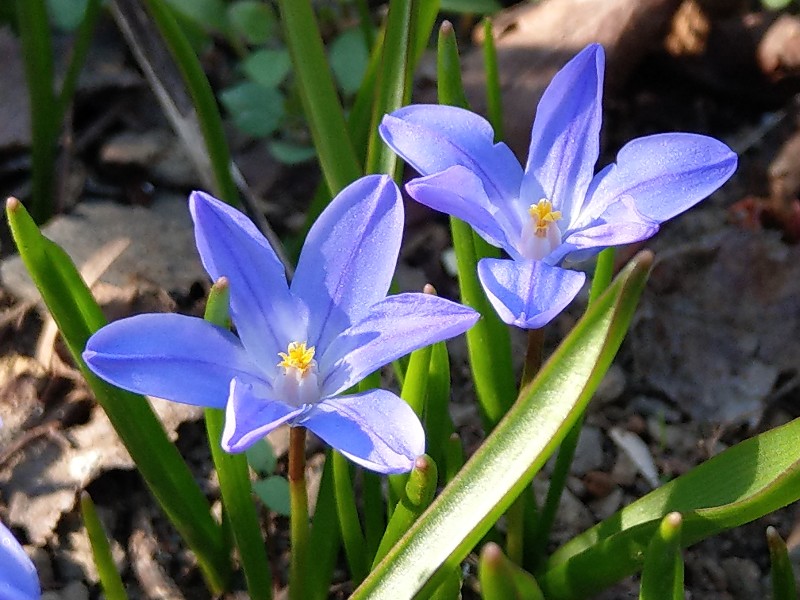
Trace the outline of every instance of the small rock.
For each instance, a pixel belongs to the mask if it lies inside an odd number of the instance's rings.
[[[625,452],[620,452],[612,469],[611,474],[612,479],[618,484],[622,486],[631,486],[635,481],[637,476],[638,470],[631,458]]]
[[[618,486],[611,475],[603,471],[588,471],[583,478],[584,486],[588,494],[595,498],[603,498],[613,491]]]
[[[121,167],[134,167],[149,173],[156,181],[176,187],[194,188],[202,186],[191,159],[179,139],[165,130],[151,130],[143,132],[124,132],[114,137],[104,144],[100,152],[101,161],[110,166]]]
[[[571,469],[571,472],[575,475],[580,477],[590,471],[599,469],[603,466],[604,460],[604,455],[602,447],[603,439],[603,435],[599,428],[587,425],[582,428]]]
[[[657,398],[643,395],[639,395],[632,400],[630,406],[632,410],[636,413],[646,417],[653,416],[661,418],[667,423],[676,423],[681,421],[681,412],[671,407],[663,401]]]
[[[594,396],[594,401],[599,404],[606,404],[615,401],[621,397],[625,390],[627,383],[627,379],[625,371],[618,364],[612,364],[598,386]]]
[[[768,597],[767,590],[762,587],[761,580],[761,571],[755,562],[749,559],[737,557],[726,557],[721,560],[722,569],[725,571],[728,582],[728,590],[732,595],[735,600],[750,600],[754,598],[764,598]]]
[[[589,507],[592,511],[598,520],[603,520],[609,517],[618,511],[622,505],[624,494],[622,488],[614,487],[609,494],[602,498],[600,498],[589,503]]]

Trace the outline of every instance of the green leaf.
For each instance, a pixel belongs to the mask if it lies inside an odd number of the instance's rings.
[[[369,54],[361,31],[357,28],[352,28],[344,31],[336,37],[329,47],[329,59],[331,68],[341,90],[348,95],[354,94],[358,90],[367,68]]]
[[[478,574],[483,600],[544,600],[541,590],[533,577],[504,555],[502,550],[497,544],[489,542],[482,548],[478,566]]]
[[[163,0],[170,6],[181,15],[196,24],[200,26],[206,31],[213,29],[221,31],[225,29],[226,20],[225,3],[221,0]]]
[[[643,565],[639,600],[684,600],[684,572],[680,541],[681,535],[682,517],[680,513],[674,512],[664,517],[654,534],[647,548]]]
[[[782,538],[774,527],[768,526],[766,533],[770,555],[772,594],[772,600],[798,600],[797,589],[791,561],[790,561],[786,545]]]
[[[329,193],[333,196],[363,174],[363,168],[358,159],[346,126],[344,114],[326,58],[321,36],[310,0],[279,0],[281,22],[284,32],[284,37],[291,53],[295,76],[306,116]]]
[[[248,55],[241,64],[242,70],[251,81],[267,88],[274,88],[280,86],[290,71],[291,62],[288,50],[283,49],[261,49]]]
[[[800,418],[789,423],[738,444],[652,492],[565,544],[551,556],[538,579],[547,598],[557,600],[576,599],[586,597],[641,568],[645,548],[664,515],[673,511],[680,512],[684,518],[681,542],[684,547],[720,532],[751,521],[800,499],[800,446],[796,443],[800,435]]]
[[[792,2],[792,0],[761,0],[761,4],[768,10],[781,10],[787,8]]]
[[[266,137],[277,129],[284,115],[284,99],[280,91],[274,88],[270,88],[251,82],[244,82],[228,88],[221,92],[220,99],[231,115],[236,126],[244,132],[254,137]]]
[[[262,44],[271,39],[276,34],[276,17],[271,7],[262,1],[254,0],[240,0],[228,6],[227,15],[232,31],[241,36],[250,44]]]
[[[86,11],[88,0],[47,0],[47,6],[49,15],[56,27],[65,31],[71,31],[77,28],[82,21]]]
[[[445,11],[461,13],[468,13],[486,14],[498,12],[504,7],[497,0],[441,0],[440,10]]]
[[[229,558],[220,527],[211,516],[209,505],[175,446],[169,441],[163,427],[145,397],[118,389],[98,378],[88,369],[81,356],[90,335],[106,324],[105,317],[70,259],[61,248],[42,235],[23,206],[15,198],[7,202],[7,218],[17,247],[25,265],[63,336],[71,355],[137,466],[149,488],[168,517],[194,553],[213,593],[219,593],[226,587],[230,572]]]
[[[254,482],[252,486],[253,490],[266,506],[278,514],[285,516],[289,516],[290,512],[290,503],[288,482],[284,477],[276,476],[271,476]]]
[[[351,599],[392,600],[411,597],[424,585],[429,592],[440,582],[433,575],[441,565],[451,567],[458,564],[529,484],[584,409],[608,368],[626,332],[652,262],[652,254],[642,253],[634,258],[605,293],[589,309],[541,369],[535,379],[524,388],[515,404],[448,486],[354,593]],[[448,572],[446,568],[438,570],[443,576]]]
[[[273,473],[277,464],[277,459],[270,444],[265,440],[259,440],[245,451],[246,456],[249,464],[260,476],[266,476]]]
[[[95,507],[88,493],[83,492],[80,501],[80,506],[86,532],[90,542],[93,561],[96,567],[104,595],[107,600],[127,600],[127,595],[119,573],[114,562],[109,542],[101,522],[96,512]]]
[[[268,143],[268,147],[273,156],[282,163],[289,165],[301,164],[310,161],[316,157],[316,151],[313,146],[306,146],[278,140],[273,140]]]

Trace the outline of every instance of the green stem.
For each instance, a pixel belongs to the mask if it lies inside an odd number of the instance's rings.
[[[52,44],[46,7],[44,0],[17,0],[16,9],[24,62],[26,82],[30,101],[32,194],[31,214],[37,224],[43,223],[54,213],[54,167],[58,126],[53,109],[55,98],[53,87],[54,75]]]
[[[126,592],[119,573],[114,562],[109,542],[103,527],[96,512],[95,507],[88,493],[84,491],[81,495],[80,504],[84,524],[91,547],[93,560],[97,570],[103,592],[107,600],[128,600]]]
[[[488,118],[495,132],[495,141],[504,139],[502,112],[502,102],[496,48],[494,42],[493,29],[491,19],[487,18],[483,22],[484,43],[483,48],[484,66],[486,75],[486,89],[487,111]]]
[[[586,414],[581,414],[566,435],[558,451],[545,502],[535,528],[533,538],[533,550],[526,564],[531,571],[537,566],[544,554],[560,501],[571,467]],[[590,305],[607,289],[613,277],[615,252],[613,247],[602,250],[598,257],[589,297]]]
[[[507,522],[506,551],[507,556],[510,560],[519,565],[523,564],[525,540],[525,513],[532,508],[531,504],[533,499],[525,490],[514,502],[506,514]],[[520,394],[535,377],[542,365],[544,337],[544,329],[528,329],[528,342],[520,385]]]
[[[102,0],[89,0],[86,7],[84,17],[76,33],[72,54],[57,100],[57,108],[55,114],[54,121],[58,124],[62,122],[74,95],[80,73],[91,45],[93,31],[101,12]]]
[[[306,429],[302,427],[291,427],[290,432],[288,463],[288,477],[290,497],[290,523],[291,551],[289,581],[289,600],[304,600],[308,597],[305,592],[306,573],[309,567],[308,557],[309,549],[308,545],[309,535],[308,501],[305,476],[305,449]]]
[[[333,452],[332,457],[336,503],[341,533],[347,561],[353,581],[357,585],[365,578],[368,571],[368,563],[366,551],[366,544],[359,520],[350,472],[350,464],[346,458],[337,452]]]

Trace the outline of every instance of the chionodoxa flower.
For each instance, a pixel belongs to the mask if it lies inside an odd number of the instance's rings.
[[[4,525],[0,522],[0,600],[38,600],[41,596],[40,584],[34,565],[19,543]]]
[[[146,314],[115,321],[90,337],[83,356],[91,371],[124,389],[189,404],[226,409],[225,425],[221,442],[226,452],[242,451],[282,423],[306,427],[356,463],[382,473],[409,472],[416,457],[424,452],[424,433],[418,418],[404,401],[389,391],[376,389],[352,395],[339,395],[376,369],[420,347],[461,334],[475,323],[479,315],[468,307],[431,295],[410,292],[386,297],[398,257],[404,218],[399,188],[386,176],[366,176],[346,188],[334,199],[309,231],[290,287],[284,269],[273,249],[248,218],[238,211],[204,193],[194,191],[189,202],[202,264],[213,280],[226,277],[230,287],[230,311],[237,335],[198,318],[173,314]]]
[[[619,151],[616,162],[593,174],[599,151],[604,61],[603,48],[595,43],[584,49],[557,73],[541,98],[534,120],[527,163],[524,169],[505,143],[494,143],[493,127],[479,115],[457,107],[433,105],[410,105],[385,116],[379,130],[386,143],[422,176],[405,185],[410,196],[424,205],[466,221],[486,241],[505,250],[512,260],[485,258],[478,263],[478,276],[495,310],[506,323],[527,329],[545,325],[573,299],[584,283],[585,274],[559,267],[567,260],[585,257],[606,247],[636,242],[654,235],[660,224],[691,207],[721,186],[735,170],[738,158],[724,143],[706,136],[687,133],[656,134],[632,140]]]

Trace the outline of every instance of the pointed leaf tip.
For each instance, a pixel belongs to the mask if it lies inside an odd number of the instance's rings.
[[[7,198],[6,204],[6,208],[8,212],[12,212],[17,210],[21,206],[21,202],[15,197],[12,196]]]

